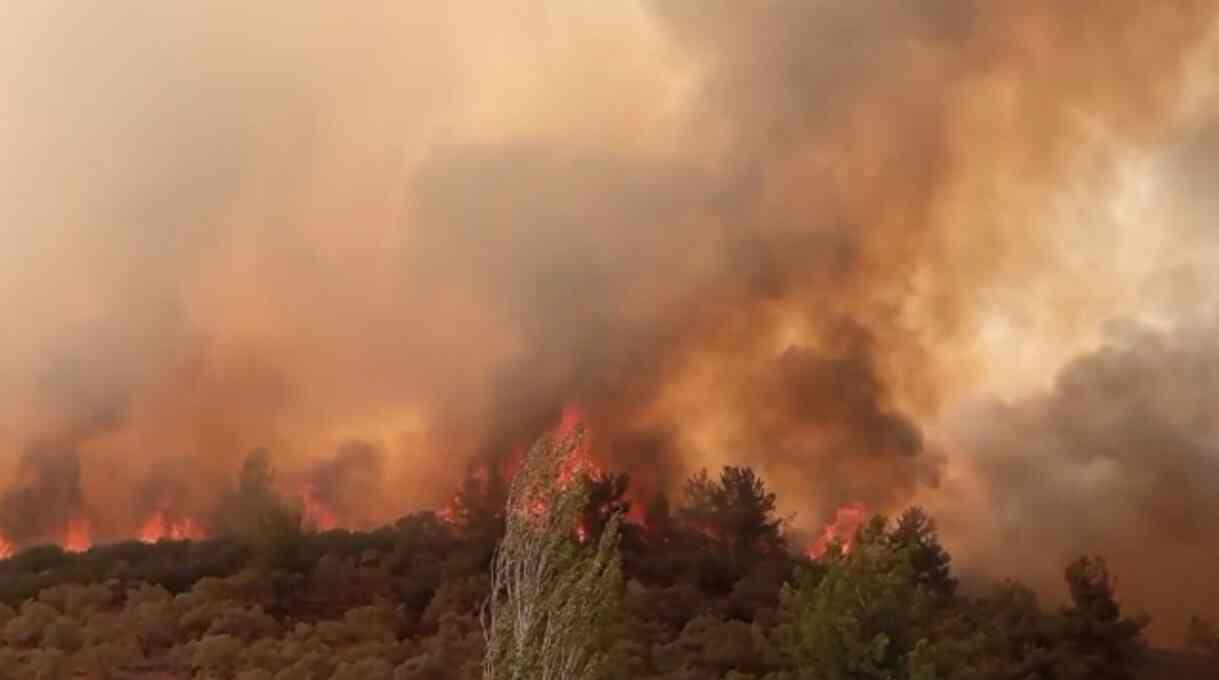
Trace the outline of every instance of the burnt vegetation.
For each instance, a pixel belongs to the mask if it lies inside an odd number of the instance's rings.
[[[816,560],[800,553],[790,541],[766,483],[748,468],[694,475],[675,498],[657,496],[639,513],[627,499],[628,476],[585,475],[578,529],[568,539],[576,550],[598,545],[600,533],[624,516],[619,542],[623,578],[612,616],[598,625],[600,676],[610,680],[881,678],[964,680],[1207,677],[1219,652],[1213,625],[1200,617],[1190,626],[1189,653],[1151,652],[1141,636],[1148,619],[1122,611],[1103,559],[1082,557],[1063,571],[1071,603],[1058,608],[1041,605],[1032,591],[1014,582],[966,588],[958,584],[930,517],[916,507],[892,519],[876,516],[859,528],[849,545],[837,540]],[[483,676],[484,638],[478,615],[492,588],[488,572],[506,523],[503,480],[470,479],[449,514],[417,513],[371,532],[310,531],[290,508],[269,502],[264,459],[251,457],[233,503],[247,503],[249,514],[229,537],[198,541],[132,542],[100,546],[76,555],[52,546],[29,548],[0,564],[0,678],[132,677],[161,672],[177,677],[264,679],[472,680]]]

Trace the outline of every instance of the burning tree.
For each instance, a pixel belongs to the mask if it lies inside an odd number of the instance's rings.
[[[612,614],[620,590],[621,574],[618,546],[621,512],[611,516],[595,545],[583,543],[578,538],[581,517],[588,504],[588,486],[581,480],[586,471],[579,469],[584,438],[582,428],[570,433],[543,437],[527,452],[512,482],[507,503],[505,535],[496,552],[492,572],[492,593],[484,605],[482,619],[486,648],[483,664],[483,680],[582,680],[594,677],[603,657],[598,651],[598,633],[607,617]]]

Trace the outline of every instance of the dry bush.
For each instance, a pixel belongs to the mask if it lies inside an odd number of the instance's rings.
[[[330,680],[393,680],[394,667],[387,661],[380,658],[368,657],[359,661],[353,662],[340,662]]]
[[[196,669],[221,673],[228,673],[235,670],[242,645],[240,640],[229,635],[208,635],[191,644],[191,666]]]
[[[84,638],[80,624],[74,620],[67,617],[61,616],[46,626],[43,633],[42,645],[47,648],[57,649],[69,653],[78,651],[83,646]]]
[[[22,604],[19,615],[9,620],[4,627],[4,640],[10,644],[17,646],[28,646],[40,643],[45,628],[59,618],[59,611],[46,603],[29,600]]]
[[[250,607],[233,604],[222,608],[216,611],[212,620],[206,631],[206,635],[228,635],[242,640],[251,641],[261,637],[278,636],[280,627],[277,622],[259,606]]]

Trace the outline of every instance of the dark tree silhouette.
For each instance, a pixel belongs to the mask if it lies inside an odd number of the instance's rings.
[[[1136,671],[1144,661],[1146,651],[1141,635],[1149,620],[1144,614],[1129,618],[1123,617],[1106,563],[1102,558],[1084,556],[1074,561],[1064,571],[1073,605],[1064,612],[1069,641],[1081,654],[1089,668],[1089,677],[1098,680],[1125,680],[1136,677]]]
[[[951,576],[950,562],[951,558],[939,543],[934,521],[922,508],[912,507],[899,516],[889,537],[899,549],[906,548],[910,550],[910,561],[918,579],[932,594],[942,597],[948,597],[955,593],[958,581]]]
[[[599,539],[605,527],[613,516],[627,516],[632,504],[625,498],[631,478],[626,474],[598,473],[585,478],[586,491],[588,502],[581,515],[581,529],[584,533],[586,540],[595,541]]]
[[[776,498],[751,468],[725,466],[718,479],[712,479],[704,470],[687,481],[684,490],[684,502],[676,514],[686,528],[721,546],[733,570],[738,573],[747,568],[760,556],[778,554],[787,548],[782,532],[782,520],[776,516]]]

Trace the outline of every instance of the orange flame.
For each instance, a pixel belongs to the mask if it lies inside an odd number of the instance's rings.
[[[867,507],[862,503],[855,502],[843,506],[837,509],[833,520],[823,529],[822,533],[806,552],[809,557],[816,559],[824,556],[831,543],[837,540],[841,541],[844,554],[849,553],[853,545],[856,532],[861,525],[867,520],[868,512]]]
[[[518,445],[511,450],[508,455],[503,458],[497,467],[497,469],[502,478],[508,480],[512,479],[519,467],[526,451],[525,447]],[[481,466],[473,471],[473,475],[481,482],[486,482],[490,472],[486,466]]]
[[[139,533],[139,540],[146,543],[154,543],[162,539],[177,540],[200,540],[206,535],[201,526],[194,519],[187,517],[172,520],[165,509],[160,509],[150,515],[143,525]]]
[[[573,433],[578,426],[584,422],[585,418],[583,409],[579,404],[572,403],[564,406],[561,412],[560,421],[556,432],[560,435],[567,435]]]
[[[322,531],[328,531],[335,528],[338,524],[336,515],[317,495],[316,491],[311,484],[306,484],[297,492],[302,504],[304,522],[308,525]]]
[[[562,464],[559,476],[559,483],[565,486],[573,479],[582,475],[595,476],[602,473],[600,466],[594,461],[590,453],[587,438]],[[556,431],[559,436],[566,436],[574,433],[584,421],[583,409],[579,405],[569,404],[563,408],[561,417]]]
[[[91,526],[87,518],[79,517],[69,521],[64,533],[62,543],[63,549],[68,552],[83,552],[89,549],[92,545]]]
[[[0,535],[0,560],[7,559],[15,554],[15,546],[2,535]]]

